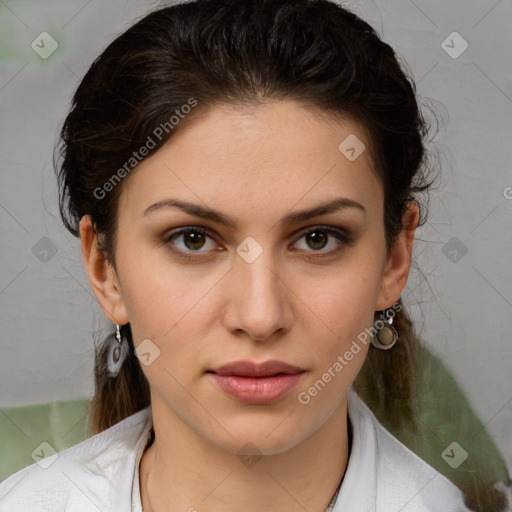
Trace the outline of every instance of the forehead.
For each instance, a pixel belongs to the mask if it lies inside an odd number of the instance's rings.
[[[297,101],[282,100],[253,105],[219,104],[196,112],[193,117],[176,130],[168,141],[155,153],[141,162],[124,183],[120,201],[121,211],[128,209],[135,215],[141,215],[148,206],[163,199],[167,195],[226,209],[231,205],[253,211],[288,210],[295,206],[304,207],[342,195],[378,208],[382,201],[382,188],[373,168],[373,159],[370,153],[370,141],[364,127],[349,118],[336,119]]]

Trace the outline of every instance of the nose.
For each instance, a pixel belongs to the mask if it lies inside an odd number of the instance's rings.
[[[282,335],[290,329],[292,321],[291,291],[289,286],[279,274],[278,266],[273,259],[271,251],[263,251],[254,261],[249,262],[237,254],[228,278],[224,283],[225,305],[223,309],[223,321],[226,328],[234,335],[247,337],[255,341],[268,341]]]

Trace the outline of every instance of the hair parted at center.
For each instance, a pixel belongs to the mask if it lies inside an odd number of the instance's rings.
[[[123,189],[122,181],[99,198],[98,193],[104,186],[150,138],[154,143],[148,154],[156,151],[203,110],[218,104],[258,105],[268,101],[295,100],[334,118],[355,120],[368,134],[373,164],[384,191],[384,224],[388,254],[401,230],[409,203],[414,200],[420,208],[420,225],[424,224],[427,199],[420,200],[432,184],[426,139],[431,130],[418,105],[415,85],[392,48],[382,40],[370,25],[338,3],[327,0],[195,0],[153,10],[115,39],[91,65],[74,94],[70,111],[62,127],[55,164],[59,185],[61,217],[72,235],[79,236],[79,221],[85,215],[90,215],[101,248],[114,268],[118,202]],[[390,424],[415,429],[414,407],[418,352],[420,344],[402,300],[393,322],[399,334],[399,342],[390,350],[369,350],[364,365],[371,376],[369,393],[380,406]],[[131,349],[117,379],[106,376],[106,343],[96,346],[95,369],[95,393],[90,405],[90,434],[99,433],[150,404],[149,384],[136,357],[130,328],[128,324],[122,328]],[[197,105],[172,128],[168,120],[192,100]],[[155,128],[167,126],[155,138]]]

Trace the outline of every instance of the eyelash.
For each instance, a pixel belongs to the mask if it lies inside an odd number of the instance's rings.
[[[310,258],[322,258],[328,256],[332,256],[336,254],[346,245],[353,245],[354,239],[344,230],[335,229],[328,226],[317,225],[300,232],[298,235],[297,241],[307,235],[316,231],[321,231],[333,236],[339,240],[340,244],[334,249],[327,251],[319,250],[317,251],[313,250],[305,252],[320,253],[307,256]],[[194,253],[201,253],[206,251],[185,251],[172,247],[171,240],[185,234],[194,233],[199,233],[215,240],[215,236],[209,230],[199,226],[189,226],[184,228],[180,228],[166,234],[163,239],[163,243],[171,245],[170,249],[182,259],[189,260],[200,258],[201,256],[192,255]]]

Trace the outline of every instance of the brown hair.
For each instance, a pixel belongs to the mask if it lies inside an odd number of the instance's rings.
[[[114,40],[93,63],[77,89],[61,132],[59,182],[61,215],[66,226],[75,236],[79,236],[78,222],[85,214],[90,214],[101,246],[115,269],[116,213],[122,182],[105,192],[104,184],[113,178],[137,150],[151,138],[155,144],[148,154],[155,152],[185,123],[193,119],[196,112],[220,102],[256,104],[267,99],[295,99],[333,116],[347,116],[361,123],[369,133],[376,170],[383,185],[386,244],[389,251],[403,227],[402,223],[409,200],[419,202],[419,195],[433,183],[427,179],[427,154],[425,140],[430,128],[418,107],[414,82],[404,72],[393,49],[379,38],[373,28],[353,13],[328,0],[195,0],[151,12]],[[402,303],[402,310],[395,314],[394,324],[401,336],[398,344],[388,351],[370,349],[364,366],[370,371],[369,393],[380,405],[389,424],[415,430],[414,411],[416,366],[419,342]],[[131,349],[117,379],[108,378],[105,369],[106,346],[97,346],[95,366],[95,391],[90,410],[90,433],[98,433],[150,404],[149,385],[136,358],[129,324],[122,327]],[[182,119],[183,106],[192,104],[191,99],[199,106]],[[170,127],[169,120],[174,115],[181,117],[179,122]],[[465,491],[469,499],[474,491],[468,487]],[[493,494],[496,504],[502,495]],[[166,127],[155,135],[155,128]]]

